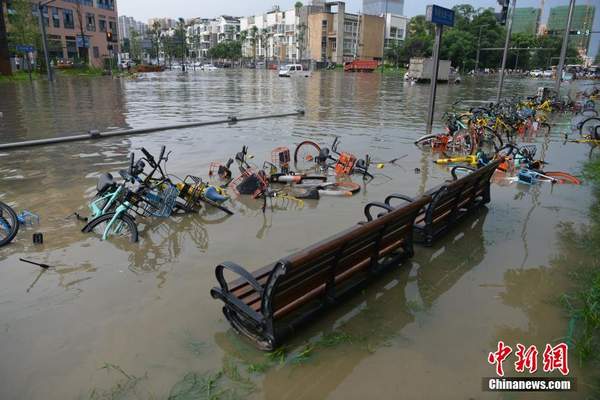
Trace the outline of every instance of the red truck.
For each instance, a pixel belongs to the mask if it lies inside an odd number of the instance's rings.
[[[379,62],[375,60],[356,60],[352,61],[344,63],[344,71],[349,72],[371,72],[375,70],[379,66]]]

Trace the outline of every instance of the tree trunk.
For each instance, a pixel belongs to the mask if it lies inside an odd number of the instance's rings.
[[[5,75],[7,76],[12,75],[12,71],[9,57],[8,40],[5,21],[4,0],[0,0],[0,75]]]

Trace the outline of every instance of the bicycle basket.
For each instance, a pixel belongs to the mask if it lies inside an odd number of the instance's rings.
[[[179,194],[177,187],[171,184],[167,184],[165,187],[153,189],[146,193],[144,195],[142,199],[145,203],[143,207],[145,216],[146,215],[165,218],[171,216],[177,198]]]

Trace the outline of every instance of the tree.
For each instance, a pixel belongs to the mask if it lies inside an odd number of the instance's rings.
[[[263,57],[266,61],[267,58],[267,54],[268,44],[269,33],[267,29],[261,29],[260,32],[260,40],[262,49],[264,50]]]
[[[256,60],[256,46],[258,30],[257,26],[254,25],[250,30],[251,34],[251,40],[253,51],[253,58],[255,62]]]
[[[238,40],[234,41],[228,41],[222,42],[213,47],[208,50],[208,56],[211,58],[234,61],[239,60],[242,56],[242,45],[241,41]]]
[[[153,56],[156,56],[157,64],[160,65],[160,50],[161,30],[162,32],[161,26],[159,22],[155,20],[152,25],[149,31],[151,37],[153,52],[154,52]]]
[[[27,0],[13,0],[12,5],[12,12],[9,18],[9,26],[8,30],[9,36],[9,46],[16,50],[16,45],[28,45],[33,46],[39,49],[41,42],[41,37],[35,20],[31,12],[31,3]],[[27,54],[21,54],[25,56]]]
[[[240,32],[240,41],[243,48],[245,44],[248,39],[248,31],[246,30]]]
[[[142,57],[141,38],[139,33],[135,29],[131,28],[129,34],[129,49],[128,51],[131,59],[137,63],[141,63]]]
[[[184,61],[186,54],[187,47],[186,44],[186,27],[184,19],[181,17],[177,21],[175,35],[177,44],[179,44],[179,48],[178,50],[181,60],[182,70],[185,70]]]
[[[0,75],[5,75],[7,76],[12,74],[12,71],[9,58],[9,53],[7,33],[5,21],[5,16],[4,5],[7,3],[3,0],[0,0]]]

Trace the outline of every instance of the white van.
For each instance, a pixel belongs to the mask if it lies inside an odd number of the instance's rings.
[[[301,76],[308,77],[310,73],[309,72],[304,70],[302,65],[300,64],[287,64],[289,65],[282,66],[280,70],[279,71],[279,77],[284,77]]]

